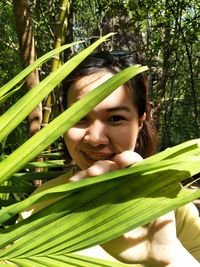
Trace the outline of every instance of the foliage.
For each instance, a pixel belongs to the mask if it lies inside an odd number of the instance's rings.
[[[15,31],[14,17],[12,10],[12,4],[8,1],[2,1],[0,5],[0,38],[1,42],[0,55],[0,86],[4,85],[8,81],[13,77],[19,73],[22,69],[19,53],[19,48],[17,39],[17,35]],[[14,130],[11,134],[4,142],[0,143],[0,155],[1,155],[0,159],[5,155],[9,154],[25,141],[27,139],[26,128],[26,122],[23,122],[19,127]],[[23,91],[14,95],[8,101],[4,103],[0,103],[0,115],[4,113],[9,107],[21,97]],[[15,142],[12,141],[15,140]]]
[[[102,33],[104,34],[111,29],[118,33],[106,47],[116,50],[122,49],[136,53],[136,57],[144,64],[149,66],[150,70],[149,77],[150,84],[149,91],[154,109],[154,116],[159,130],[160,138],[160,148],[161,150],[189,139],[199,137],[200,118],[199,111],[200,94],[198,85],[199,81],[199,71],[200,67],[198,53],[200,4],[196,1],[190,1],[186,0],[182,1],[128,1],[121,1],[102,1],[77,1],[75,12],[75,33],[77,32],[79,36],[95,36]]]
[[[195,138],[199,137],[199,123],[200,119],[199,110],[200,94],[198,85],[199,81],[199,71],[200,67],[198,54],[199,50],[198,46],[200,33],[199,32],[199,26],[200,6],[197,0],[165,1],[157,1],[153,0],[149,1],[106,1],[102,0],[98,1],[86,1],[79,0],[75,1],[71,1],[73,12],[73,32],[74,40],[87,39],[86,45],[93,41],[99,36],[112,31],[118,32],[102,47],[117,50],[123,49],[123,50],[136,53],[139,60],[143,64],[149,66],[149,78],[150,84],[149,89],[149,93],[152,100],[154,118],[158,127],[160,138],[160,150],[164,149],[189,139]],[[21,69],[18,51],[17,39],[12,12],[12,1],[6,0],[1,6],[1,17],[0,21],[1,31],[0,35],[3,53],[0,56],[0,70],[3,84],[18,73]],[[59,11],[60,1],[48,1],[33,1],[31,5],[35,32],[36,46],[38,57],[53,48],[55,37],[55,31],[57,18]],[[15,132],[8,140],[4,147],[6,154],[8,153],[21,143],[14,145],[11,140],[16,140]],[[50,68],[50,64],[43,64],[40,70],[41,81],[49,72]],[[8,109],[9,105],[17,100],[15,95],[7,104],[1,105],[1,113]],[[17,136],[20,136],[21,141],[25,141],[26,132],[24,124]],[[83,48],[84,43],[75,46],[75,52]],[[66,37],[70,33],[66,29]]]
[[[167,212],[195,199],[200,196],[200,190],[192,191],[180,187],[178,182],[199,172],[200,139],[197,139],[177,146],[160,153],[145,160],[141,163],[129,168],[105,174],[101,176],[72,183],[64,184],[47,189],[32,196],[17,204],[3,208],[0,212],[0,223],[2,224],[16,215],[24,209],[32,209],[35,203],[36,213],[31,217],[5,229],[1,234],[1,248],[0,259],[24,266],[54,266],[71,264],[73,266],[107,266],[123,266],[123,264],[113,263],[76,255],[76,251],[103,243],[139,226],[147,223]],[[94,99],[102,100],[99,96],[104,94],[112,85],[117,89],[118,85],[113,83],[120,80],[116,77],[90,93],[70,109],[69,116],[65,116],[66,123],[70,124],[73,119],[78,120],[87,112],[85,102],[95,104]],[[51,140],[51,136],[46,131],[46,138]],[[62,178],[67,179],[68,174],[64,174]],[[37,147],[37,143],[34,143],[33,148]]]
[[[94,178],[56,186],[37,193],[13,205],[2,208],[0,212],[0,223],[2,227],[0,244],[1,248],[0,259],[2,263],[20,266],[59,266],[62,262],[62,266],[104,266],[128,266],[121,263],[114,263],[77,255],[76,251],[103,243],[139,226],[147,223],[158,217],[195,199],[200,196],[200,190],[192,191],[180,187],[179,182],[196,174],[200,171],[199,157],[200,151],[200,139],[184,143],[153,156],[132,167],[105,174]],[[28,140],[25,144],[15,151],[6,159],[0,163],[1,177],[1,183],[7,181],[14,174],[19,179],[23,179],[23,175],[15,173],[26,165],[30,160],[70,127],[82,118],[97,104],[121,84],[125,82],[138,73],[147,69],[137,65],[128,68],[117,74],[91,92],[68,109],[46,127]],[[103,41],[105,41],[109,35],[91,45],[69,61],[71,68],[68,72],[74,68]],[[35,206],[36,211],[34,215],[14,225],[3,227],[5,223],[9,221],[24,209],[31,209]],[[46,78],[46,88],[52,83],[51,76],[60,78],[55,79],[54,86],[67,75],[64,65]],[[22,183],[18,189],[14,183],[10,188],[9,183],[0,188],[5,192],[14,192],[20,188],[23,193]],[[26,105],[29,105],[29,92],[27,96],[22,98],[24,108],[20,113],[26,113]],[[36,100],[43,90],[43,82],[41,82],[36,96]],[[13,117],[17,111],[17,105],[8,113]],[[64,173],[62,178],[67,179],[70,174]],[[29,179],[31,175],[27,175],[24,182]],[[2,116],[2,121],[7,117]],[[19,77],[23,78],[23,72]]]
[[[43,81],[34,91],[24,95],[24,90],[18,90],[1,105],[1,127],[2,153],[0,167],[2,207],[15,202],[20,202],[4,208],[0,211],[1,225],[1,249],[0,259],[24,266],[61,266],[82,266],[113,266],[113,263],[77,256],[74,251],[102,243],[154,219],[163,214],[199,197],[200,193],[180,188],[178,184],[182,179],[189,178],[199,172],[199,140],[194,140],[172,148],[146,160],[134,167],[75,183],[56,187],[28,198],[27,197],[34,189],[31,180],[37,178],[46,180],[59,176],[61,171],[31,174],[30,170],[34,165],[31,160],[112,91],[136,73],[146,69],[135,66],[120,73],[54,120],[40,132],[25,143],[25,127],[19,126],[20,133],[14,129],[20,123],[27,124],[24,120],[30,111],[35,106],[82,60],[103,41],[106,37],[85,50],[49,76],[50,63],[42,64],[40,74]],[[199,66],[199,59],[196,55],[198,51],[197,43],[199,35],[198,31],[199,5],[196,1],[134,1],[85,1],[77,0],[74,9],[74,39],[88,38],[86,44],[93,43],[97,36],[115,29],[119,34],[111,37],[111,42],[103,46],[112,49],[122,49],[135,53],[139,60],[149,66],[150,94],[154,101],[154,115],[160,130],[161,142],[161,150],[184,140],[198,137],[199,117],[198,103],[199,99],[199,91],[197,87]],[[2,16],[0,20],[2,29],[0,35],[5,53],[0,59],[3,84],[21,70],[13,20],[8,20],[12,15],[12,1],[5,1],[5,5],[0,4]],[[56,17],[60,1],[44,1],[33,1],[32,9],[38,55],[42,55],[53,47],[55,33]],[[56,202],[16,225],[13,225],[19,212],[24,209],[50,199]],[[37,163],[38,167],[59,168],[64,162],[55,160],[47,163]],[[11,93],[25,76],[21,73],[17,82],[10,89],[7,84],[3,95]],[[75,50],[81,50],[83,45],[77,44]],[[16,150],[20,143],[24,144]],[[114,267],[122,265],[114,263]],[[185,106],[188,111],[185,115]]]
[[[170,210],[180,206],[198,197],[200,191],[194,192],[180,190],[177,182],[199,172],[199,163],[197,155],[199,154],[199,140],[194,140],[148,159],[137,167],[122,170],[91,179],[86,179],[81,182],[62,185],[34,195],[16,204],[4,208],[0,211],[1,225],[10,220],[24,209],[29,209],[31,205],[52,199],[54,203],[48,203],[46,207],[29,218],[15,225],[8,226],[1,231],[1,249],[0,260],[21,265],[42,266],[59,265],[62,261],[62,266],[70,264],[74,266],[117,266],[123,266],[123,264],[117,264],[76,255],[73,252],[110,240],[142,224],[146,223]],[[115,89],[135,75],[147,69],[136,65],[122,71],[111,78],[64,112],[46,127],[35,135],[0,163],[0,178],[3,185],[1,189],[3,193],[26,192],[33,189],[24,181],[18,186],[15,178],[12,183],[4,183],[40,152],[47,146],[83,117],[96,105]],[[1,118],[1,139],[5,138],[9,133],[40,100],[50,90],[55,86],[103,41],[108,38],[110,34],[96,42],[63,65],[40,83],[33,91],[28,93],[7,111]],[[32,68],[57,52],[58,48],[26,69],[9,83],[2,88],[2,95],[9,93],[12,87],[21,80],[30,72]],[[146,214],[141,216],[141,204],[147,209]],[[7,120],[16,121],[12,126]],[[155,206],[153,214],[149,208]],[[134,204],[135,212],[131,211]],[[162,205],[158,206],[158,199]],[[109,191],[116,192],[110,195]],[[171,178],[164,179],[166,175]],[[67,44],[64,48],[71,46]],[[150,182],[151,187],[147,186]],[[35,95],[33,103],[33,94]]]

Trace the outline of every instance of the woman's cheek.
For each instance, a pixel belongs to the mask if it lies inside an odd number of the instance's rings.
[[[68,148],[72,147],[76,147],[80,142],[84,136],[84,130],[82,129],[77,128],[73,127],[69,129],[64,135],[64,139],[65,143]]]
[[[112,141],[119,152],[126,151],[124,150],[129,150],[134,151],[138,135],[138,127],[128,126],[130,127],[122,127],[113,131],[112,137]]]

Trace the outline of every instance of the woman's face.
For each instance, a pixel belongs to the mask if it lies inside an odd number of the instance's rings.
[[[71,128],[64,134],[64,140],[70,154],[75,163],[82,169],[85,169],[93,165],[95,161],[102,160],[111,160],[114,155],[126,150],[134,150],[135,148],[138,133],[141,127],[136,108],[133,104],[133,91],[122,85],[106,98],[99,104],[87,115]],[[80,99],[99,85],[114,75],[110,73],[103,71],[76,79],[71,86],[68,93],[68,107]]]

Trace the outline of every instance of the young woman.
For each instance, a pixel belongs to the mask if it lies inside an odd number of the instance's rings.
[[[157,144],[156,135],[156,131],[150,113],[150,106],[147,94],[147,82],[143,75],[139,74],[117,89],[99,104],[87,115],[69,130],[64,135],[64,141],[70,156],[79,169],[69,180],[71,182],[105,173],[111,171],[126,167],[143,159],[155,153]],[[140,263],[146,266],[153,266],[195,267],[200,266],[200,220],[197,211],[193,205],[189,204],[175,211],[165,215],[149,224],[134,230],[101,246],[97,246],[80,252],[80,254],[87,255],[94,257],[121,261],[129,264]],[[63,106],[65,110],[102,83],[127,66],[134,64],[130,56],[121,56],[113,55],[108,52],[102,52],[88,57],[67,79],[65,83],[63,97]],[[42,188],[49,187],[66,182],[58,178],[47,183]]]

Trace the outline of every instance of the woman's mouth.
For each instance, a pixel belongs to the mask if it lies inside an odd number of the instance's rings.
[[[97,162],[95,161],[106,160],[112,160],[112,159],[115,154],[115,153],[110,154],[100,153],[89,153],[82,151],[81,151],[86,159],[90,161]]]

